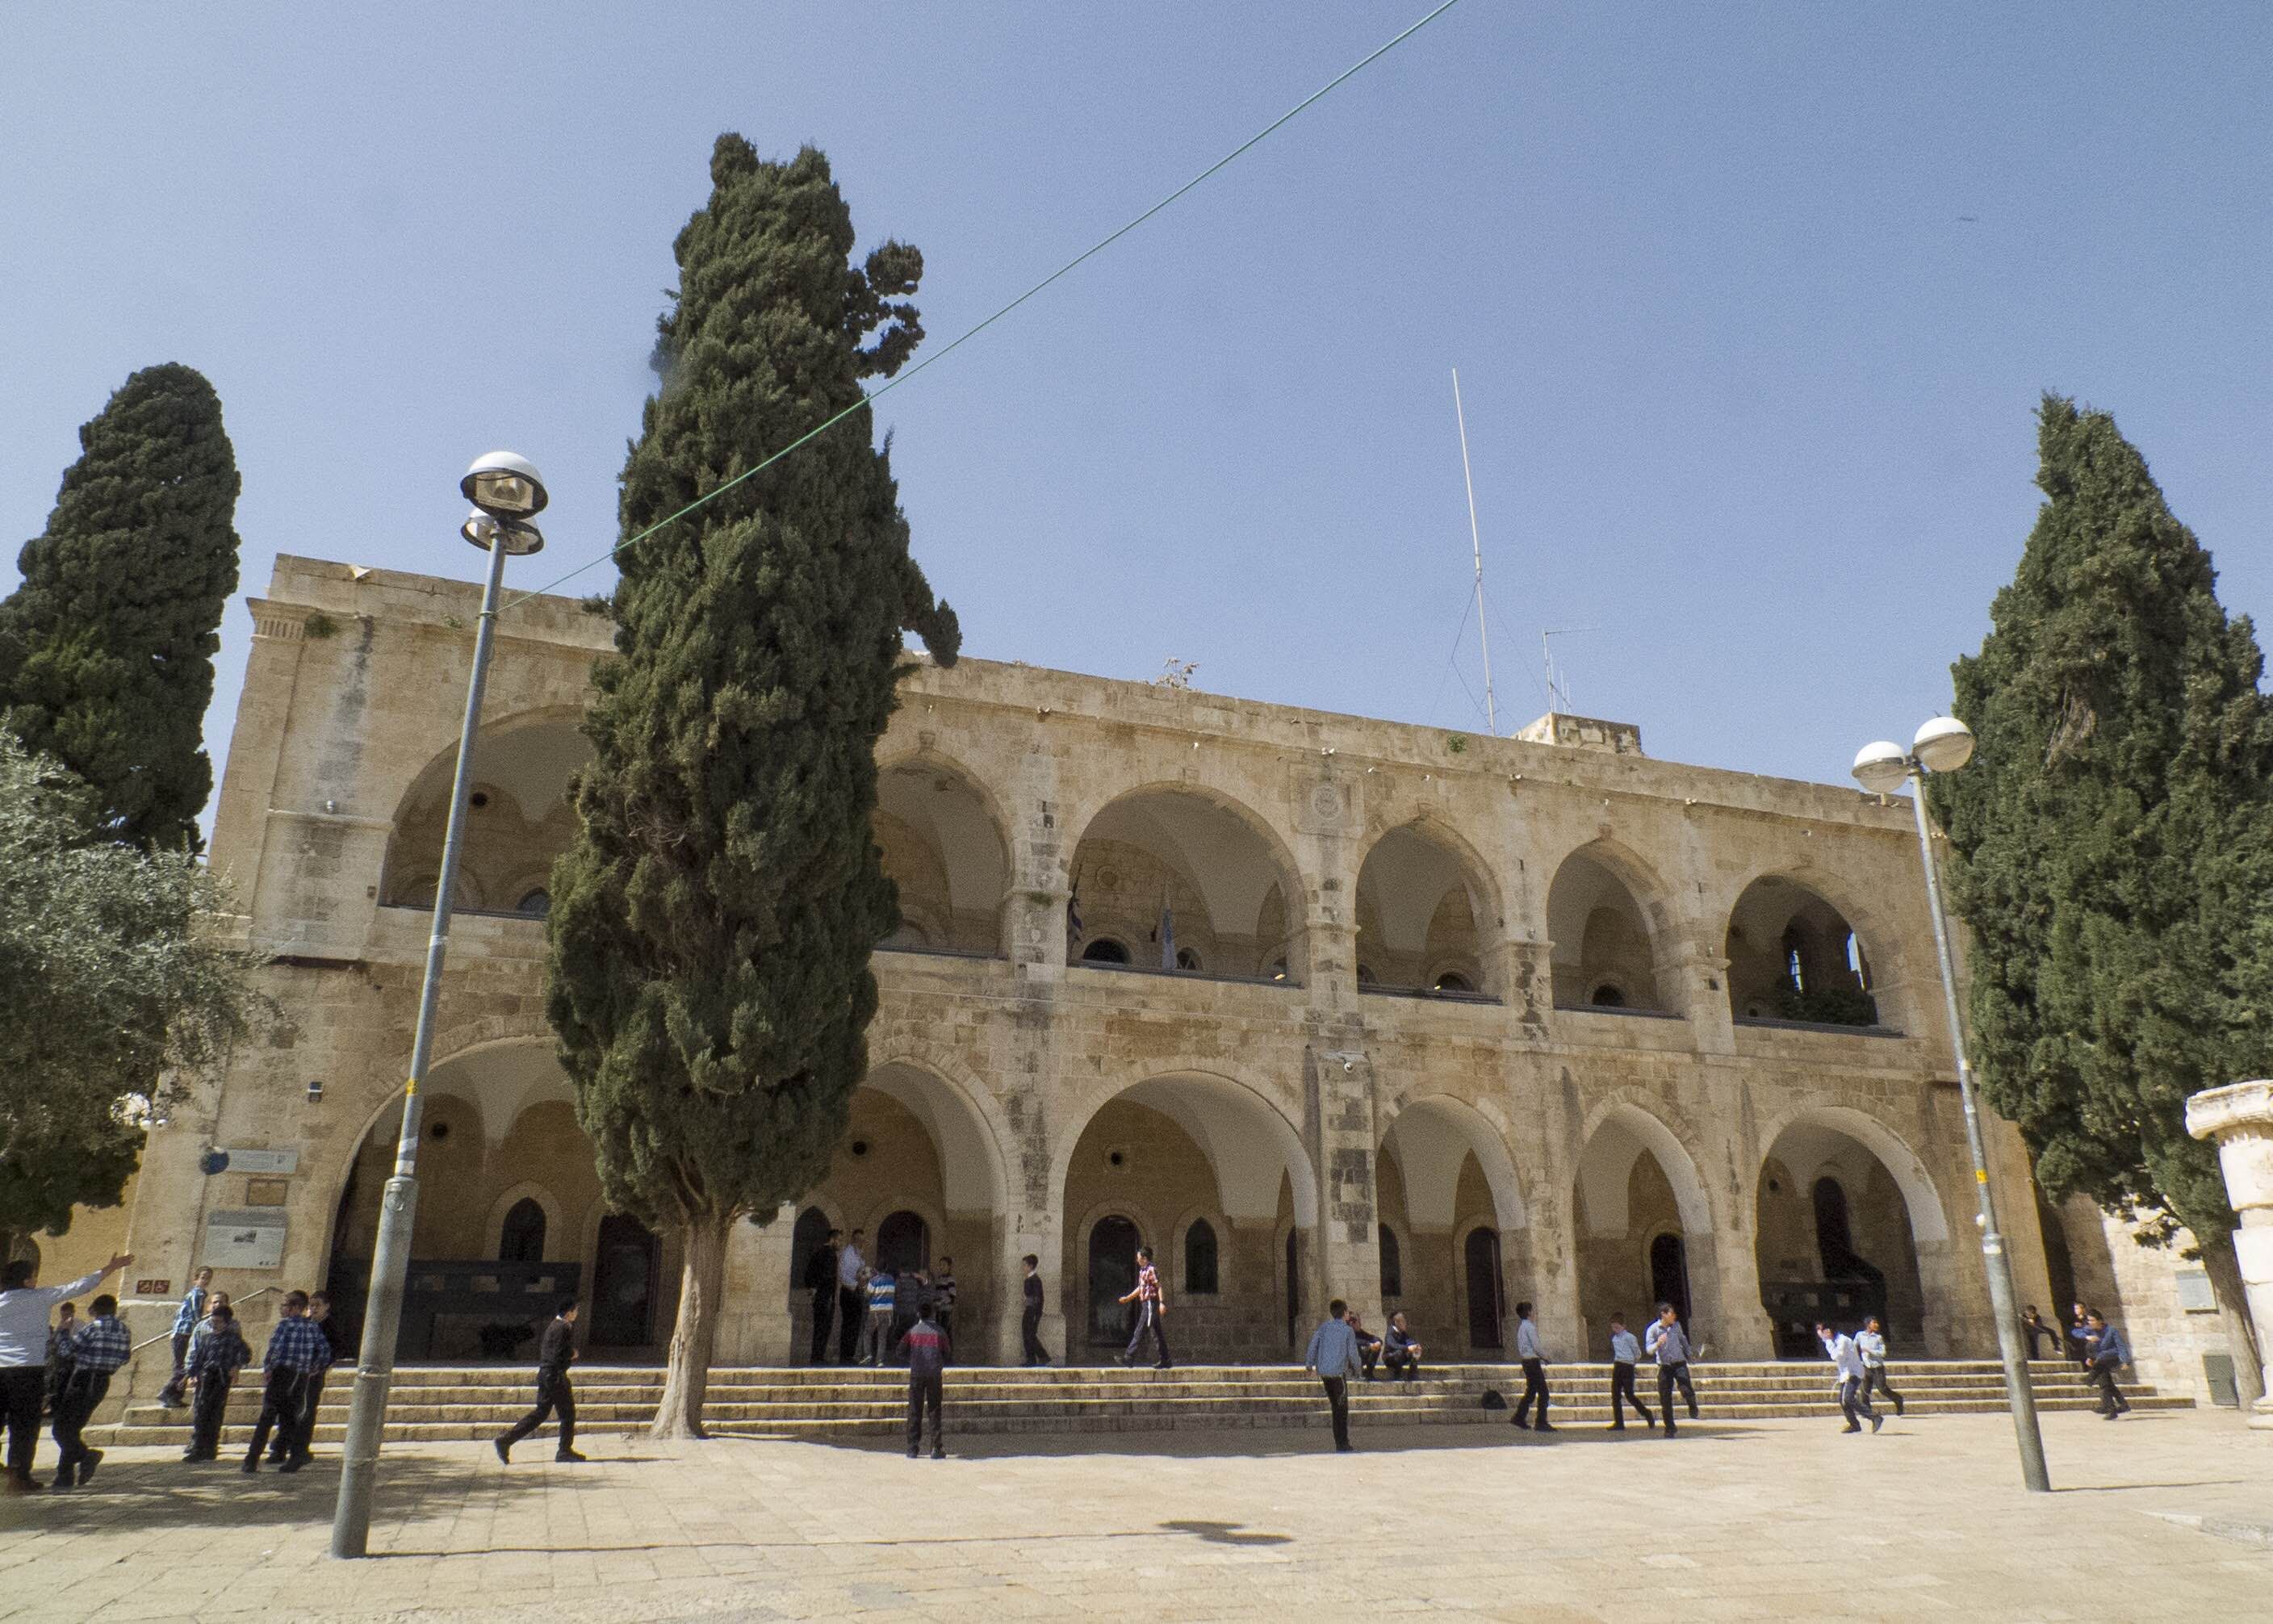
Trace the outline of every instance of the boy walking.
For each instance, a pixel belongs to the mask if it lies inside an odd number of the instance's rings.
[[[2089,1355],[2089,1369],[2093,1384],[2098,1388],[2102,1397],[2096,1412],[2110,1421],[2132,1409],[2119,1386],[2119,1367],[2131,1359],[2131,1351],[2120,1328],[2109,1323],[2097,1310],[2088,1311],[2084,1325],[2084,1341]]]
[[[1851,1337],[1836,1332],[1827,1321],[1818,1321],[1814,1330],[1837,1371],[1839,1400],[1846,1424],[1842,1431],[1849,1434],[1861,1432],[1860,1419],[1867,1419],[1874,1434],[1881,1428],[1882,1419],[1870,1404],[1864,1385],[1865,1367],[1859,1350]]]
[[[1855,1341],[1864,1366],[1862,1396],[1868,1401],[1874,1388],[1883,1391],[1894,1408],[1898,1418],[1904,1413],[1904,1400],[1891,1386],[1886,1365],[1886,1344],[1881,1318],[1872,1314],[1867,1318],[1864,1329],[1857,1334]]]
[[[209,1291],[213,1272],[209,1267],[201,1267],[195,1271],[191,1287],[182,1300],[171,1331],[173,1375],[160,1395],[160,1403],[165,1408],[179,1408],[184,1402],[185,1361],[191,1338],[209,1309]]]
[[[247,1475],[257,1474],[274,1428],[289,1430],[296,1442],[280,1470],[289,1474],[302,1469],[307,1459],[304,1441],[297,1438],[301,1403],[310,1378],[328,1367],[333,1358],[330,1343],[319,1325],[305,1316],[310,1301],[306,1292],[294,1289],[282,1298],[281,1317],[271,1336],[262,1362],[265,1377],[262,1405],[249,1448],[239,1470]]]
[[[1660,1303],[1656,1319],[1645,1335],[1645,1351],[1656,1360],[1658,1393],[1666,1437],[1676,1435],[1673,1409],[1673,1391],[1677,1383],[1685,1400],[1689,1418],[1698,1419],[1699,1410],[1687,1364],[1692,1353],[1687,1335],[1671,1303]]]
[[[1518,1322],[1517,1351],[1526,1379],[1526,1389],[1511,1420],[1515,1426],[1533,1431],[1534,1425],[1527,1417],[1535,1396],[1539,1408],[1535,1430],[1545,1433],[1556,1430],[1547,1419],[1551,1390],[1545,1377],[1543,1350],[1533,1319],[1534,1305],[1527,1300],[1517,1304]]]
[[[934,1320],[935,1307],[927,1301],[919,1308],[918,1320],[904,1338],[909,1358],[908,1457],[918,1456],[924,1411],[928,1406],[932,1426],[932,1459],[945,1459],[943,1445],[943,1371],[951,1348],[947,1333]]]
[[[1138,1272],[1135,1288],[1117,1300],[1122,1304],[1136,1303],[1139,1309],[1128,1346],[1118,1362],[1130,1367],[1149,1330],[1159,1358],[1153,1368],[1166,1372],[1174,1366],[1165,1333],[1163,1297],[1151,1247],[1140,1246],[1137,1252]]]
[[[1045,1291],[1039,1276],[1039,1257],[1030,1254],[1022,1258],[1024,1268],[1022,1329],[1025,1368],[1047,1366],[1051,1357],[1039,1339],[1039,1329],[1045,1308]]]
[[[104,1453],[84,1445],[82,1431],[107,1394],[112,1374],[125,1363],[131,1349],[126,1326],[116,1317],[117,1299],[106,1292],[91,1302],[88,1321],[74,1333],[71,1345],[71,1373],[56,1400],[52,1434],[60,1452],[52,1487],[62,1489],[89,1482]]]
[[[236,1377],[251,1359],[251,1350],[236,1326],[233,1311],[224,1301],[210,1308],[188,1352],[184,1370],[195,1388],[192,1413],[192,1441],[183,1458],[188,1462],[210,1462],[217,1459],[228,1399]]]
[[[33,1476],[38,1427],[45,1396],[50,1315],[56,1306],[91,1290],[109,1274],[132,1263],[131,1254],[120,1254],[100,1269],[60,1286],[42,1288],[35,1286],[36,1265],[27,1259],[11,1260],[0,1267],[0,1412],[4,1412],[7,1431],[6,1490],[12,1494],[39,1493],[43,1486]]]
[[[575,1404],[568,1370],[574,1358],[574,1331],[579,1310],[574,1298],[564,1301],[542,1336],[536,1379],[536,1402],[532,1410],[506,1432],[493,1441],[493,1448],[502,1463],[510,1464],[510,1447],[533,1434],[550,1418],[557,1416],[559,1429],[554,1460],[564,1463],[583,1463],[588,1457],[574,1450]]]
[[[1347,1382],[1362,1375],[1362,1364],[1357,1338],[1347,1321],[1347,1302],[1337,1298],[1330,1302],[1328,1317],[1316,1330],[1306,1352],[1305,1367],[1319,1375],[1329,1401],[1335,1448],[1339,1452],[1351,1452],[1354,1447],[1349,1437]]]
[[[1627,1328],[1622,1314],[1614,1314],[1610,1320],[1613,1377],[1611,1400],[1613,1418],[1609,1430],[1624,1430],[1624,1406],[1630,1403],[1641,1420],[1645,1430],[1654,1427],[1654,1418],[1638,1396],[1635,1382],[1640,1351],[1639,1341]]]

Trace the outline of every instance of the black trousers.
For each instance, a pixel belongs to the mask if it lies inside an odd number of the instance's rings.
[[[1654,1418],[1636,1393],[1636,1366],[1630,1362],[1614,1361],[1611,1401],[1613,1427],[1622,1429],[1624,1425],[1624,1404],[1630,1403],[1647,1428],[1654,1425]]]
[[[1348,1426],[1349,1406],[1347,1387],[1347,1378],[1340,1376],[1324,1376],[1321,1379],[1329,1401],[1334,1441],[1337,1451],[1348,1451],[1354,1448],[1350,1441]]]
[[[838,1292],[834,1283],[814,1290],[812,1296],[812,1324],[808,1365],[818,1366],[824,1364],[837,1303]]]
[[[192,1439],[188,1458],[209,1461],[217,1457],[233,1377],[211,1371],[199,1378],[195,1388],[192,1411]]]
[[[51,1433],[58,1448],[57,1482],[66,1481],[88,1453],[81,1434],[94,1411],[107,1395],[111,1373],[81,1369],[76,1370],[57,1396]]]
[[[1887,1367],[1882,1366],[1865,1366],[1865,1373],[1862,1386],[1862,1396],[1868,1400],[1874,1389],[1884,1393],[1899,1415],[1904,1411],[1904,1400],[1892,1387]]]
[[[1377,1341],[1369,1343],[1360,1342],[1360,1353],[1364,1378],[1369,1381],[1374,1379],[1375,1372],[1383,1354],[1383,1344]]]
[[[2095,1364],[2090,1368],[2090,1381],[2100,1392],[2099,1411],[2104,1413],[2121,1413],[2132,1408],[2119,1390],[2118,1383],[2119,1366],[2112,1360]]]
[[[1677,1382],[1684,1398],[1689,1417],[1693,1420],[1698,1418],[1698,1406],[1686,1361],[1668,1365],[1659,1365],[1657,1380],[1658,1394],[1666,1432],[1669,1436],[1675,1432],[1673,1394]]]
[[[928,1407],[931,1421],[932,1444],[934,1454],[943,1450],[943,1377],[938,1373],[925,1375],[911,1373],[909,1386],[907,1433],[909,1452],[912,1455],[919,1449],[924,1412]]]
[[[556,1456],[565,1456],[573,1449],[575,1424],[575,1407],[572,1383],[566,1371],[554,1372],[539,1368],[535,1406],[499,1440],[508,1448],[533,1434],[549,1418],[558,1418],[559,1430]]]
[[[270,1448],[271,1461],[281,1461],[296,1455],[304,1458],[310,1455],[313,1432],[326,1381],[326,1373],[319,1372],[311,1375],[304,1384],[298,1418],[288,1439],[282,1427]]]
[[[257,1464],[270,1441],[272,1429],[296,1434],[301,1403],[307,1380],[306,1373],[295,1367],[279,1366],[267,1373],[264,1386],[262,1405],[245,1458],[248,1464]]]
[[[851,1366],[855,1360],[866,1316],[866,1304],[864,1292],[839,1285],[837,1305],[839,1350],[839,1364]]]
[[[1839,1394],[1842,1414],[1849,1428],[1857,1427],[1862,1420],[1878,1421],[1879,1418],[1870,1403],[1864,1381],[1848,1377],[1840,1384]]]
[[[1138,1316],[1124,1355],[1125,1361],[1133,1363],[1149,1330],[1156,1347],[1158,1365],[1164,1368],[1170,1366],[1173,1362],[1165,1333],[1164,1320],[1158,1305],[1148,1300],[1140,1304]]]
[[[1043,1311],[1039,1307],[1031,1306],[1024,1309],[1022,1318],[1022,1334],[1024,1343],[1024,1356],[1028,1366],[1047,1365],[1051,1357],[1039,1340],[1039,1330]]]
[[[171,1378],[161,1391],[161,1402],[169,1408],[181,1403],[184,1382],[184,1363],[191,1336],[186,1333],[176,1333],[171,1339],[173,1366]]]
[[[1408,1352],[1386,1354],[1384,1360],[1385,1367],[1392,1379],[1401,1374],[1407,1382],[1418,1378],[1421,1373],[1421,1362],[1418,1356]]]
[[[1525,1391],[1517,1407],[1514,1418],[1518,1425],[1529,1425],[1527,1418],[1534,1396],[1538,1403],[1538,1426],[1549,1426],[1548,1413],[1551,1390],[1546,1379],[1543,1359],[1527,1358],[1521,1361],[1526,1381]]]
[[[30,1480],[37,1441],[37,1432],[45,1393],[46,1366],[42,1365],[0,1367],[0,1408],[4,1408],[7,1439],[6,1469],[9,1474],[21,1480]]]

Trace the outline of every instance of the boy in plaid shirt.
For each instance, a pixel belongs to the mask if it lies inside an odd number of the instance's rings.
[[[217,1460],[227,1402],[235,1377],[251,1359],[251,1350],[235,1324],[233,1311],[224,1301],[211,1308],[188,1354],[185,1367],[188,1379],[195,1384],[192,1442],[182,1458],[191,1463]]]
[[[1118,1359],[1122,1366],[1132,1366],[1149,1329],[1158,1354],[1155,1369],[1165,1371],[1174,1367],[1164,1327],[1164,1300],[1151,1247],[1140,1246],[1136,1254],[1138,1268],[1136,1283],[1132,1291],[1117,1300],[1138,1305],[1136,1322],[1126,1351]]]
[[[184,1401],[185,1359],[191,1339],[208,1311],[212,1269],[201,1266],[194,1274],[190,1290],[182,1300],[171,1332],[173,1360],[173,1374],[160,1396],[160,1403],[168,1408],[178,1408]]]
[[[52,1434],[60,1452],[53,1488],[63,1489],[89,1482],[104,1452],[86,1448],[81,1436],[85,1426],[107,1394],[112,1373],[125,1363],[131,1351],[128,1329],[116,1316],[117,1299],[108,1292],[93,1299],[87,1321],[72,1335],[70,1345],[71,1370],[56,1399]]]
[[[305,1439],[300,1433],[301,1403],[311,1376],[328,1369],[334,1359],[331,1345],[319,1323],[305,1317],[310,1300],[305,1291],[295,1290],[283,1298],[282,1316],[273,1333],[262,1361],[265,1378],[263,1403],[249,1449],[239,1470],[246,1474],[258,1474],[261,1455],[269,1441],[272,1428],[282,1429],[292,1439],[289,1456],[280,1469],[288,1473],[298,1471],[308,1460]]]

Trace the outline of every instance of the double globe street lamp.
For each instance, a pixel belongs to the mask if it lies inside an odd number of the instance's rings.
[[[385,1186],[354,1384],[330,1548],[335,1559],[366,1555],[371,1502],[410,1254],[416,1194],[416,1165],[422,1112],[420,1091],[429,1063],[472,774],[473,757],[498,612],[505,558],[541,550],[544,539],[531,520],[547,505],[546,488],[533,464],[516,454],[498,450],[476,460],[460,483],[462,494],[474,505],[459,532],[464,540],[489,554],[436,894],[394,1174]]]
[[[1946,715],[1930,720],[1918,729],[1909,750],[1887,739],[1868,744],[1855,758],[1851,774],[1868,791],[1885,796],[1915,778],[1911,798],[1978,1202],[1977,1218],[2008,1396],[2020,1451],[2024,1484],[2031,1491],[2049,1492],[2050,1483],[2024,1352],[2008,1256],[1997,1220],[1972,1078],[1957,998],[1954,962],[1925,806],[1924,779],[1931,775],[1956,772],[1971,760],[1977,741],[1963,722]]]

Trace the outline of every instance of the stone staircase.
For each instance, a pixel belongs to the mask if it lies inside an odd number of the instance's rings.
[[[945,1378],[950,1428],[960,1433],[1079,1433],[1325,1426],[1328,1418],[1316,1379],[1287,1366],[1211,1366],[1173,1369],[952,1367]],[[821,1441],[889,1435],[904,1427],[905,1375],[897,1370],[719,1368],[712,1372],[705,1415],[713,1434]],[[495,1435],[529,1407],[533,1391],[523,1366],[409,1366],[396,1372],[386,1436],[392,1442],[483,1440]],[[1827,1364],[1714,1363],[1692,1366],[1705,1421],[1837,1416]],[[1483,1393],[1495,1388],[1512,1403],[1523,1387],[1519,1367],[1476,1364],[1439,1367],[1412,1387],[1385,1382],[1354,1386],[1354,1418],[1364,1425],[1501,1421],[1504,1413],[1482,1408]],[[1893,1373],[1912,1416],[1994,1412],[2005,1408],[2002,1368],[1993,1361],[1905,1361]],[[580,1433],[628,1433],[651,1419],[663,1384],[658,1367],[589,1366],[575,1371]],[[1609,1421],[1609,1367],[1602,1364],[1550,1366],[1557,1426],[1601,1426]],[[136,1399],[116,1423],[88,1429],[91,1443],[187,1446],[189,1412]],[[2040,1410],[2089,1411],[2093,1395],[2074,1366],[2038,1362],[2030,1368]],[[343,1367],[329,1379],[314,1441],[335,1446],[344,1436],[350,1375]],[[242,1444],[258,1413],[258,1370],[247,1372],[231,1396],[224,1446]],[[2139,1410],[2192,1407],[2193,1400],[2127,1384],[2125,1394]],[[1654,1409],[1654,1370],[1643,1368],[1644,1400]]]

